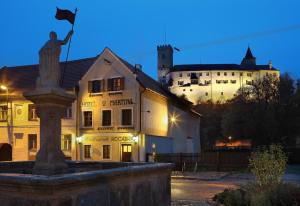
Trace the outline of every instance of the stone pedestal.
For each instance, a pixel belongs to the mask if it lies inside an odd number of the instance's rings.
[[[71,106],[72,102],[75,100],[75,96],[67,93],[62,89],[58,88],[56,89],[38,89],[32,92],[26,93],[25,97],[36,105],[37,109],[37,114],[40,119],[40,149],[37,154],[36,160],[32,174],[47,175],[61,174],[66,172],[68,168],[67,164],[65,162],[65,158],[63,153],[61,150],[61,120],[65,113],[67,107]]]

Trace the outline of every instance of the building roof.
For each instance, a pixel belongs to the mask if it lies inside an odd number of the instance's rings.
[[[248,47],[246,54],[244,58],[247,59],[251,59],[255,58],[252,53],[250,47]]]
[[[35,88],[36,80],[38,76],[38,65],[25,65],[27,66],[4,67],[0,71],[0,84],[5,85],[12,90],[21,91],[23,92],[31,90]],[[66,62],[60,63],[61,73],[64,77],[63,84],[63,88],[68,90],[73,89],[78,82],[95,61],[97,57],[89,58],[69,61],[66,68],[64,63]]]
[[[170,73],[176,71],[204,71],[223,70],[227,70],[229,71],[234,70],[249,71],[268,70],[278,71],[279,70],[273,67],[272,66],[271,70],[269,65],[250,65],[230,64],[186,64],[184,65],[174,65],[172,69],[171,67]]]

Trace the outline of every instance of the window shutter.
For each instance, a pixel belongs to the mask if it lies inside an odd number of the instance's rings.
[[[88,92],[91,93],[92,91],[92,81],[88,81]]]
[[[121,84],[121,88],[119,89],[124,90],[125,86],[123,85],[125,84],[124,77],[122,77],[121,79],[120,77]]]
[[[100,86],[101,84],[100,89],[101,87],[100,92],[106,91],[105,90],[105,81],[103,78],[100,82]]]
[[[107,82],[107,91],[112,91],[112,79],[108,79]]]

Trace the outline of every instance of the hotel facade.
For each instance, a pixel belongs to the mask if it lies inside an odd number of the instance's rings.
[[[62,63],[63,86],[67,91],[76,95],[76,101],[66,110],[65,118],[61,120],[62,130],[61,147],[67,159],[91,161],[150,161],[156,153],[189,153],[200,152],[200,115],[192,109],[190,102],[181,99],[164,88],[157,82],[143,72],[140,65],[133,66],[113,53],[109,48],[105,48],[98,57],[72,61],[68,63],[67,67]],[[12,161],[34,160],[39,147],[39,120],[34,104],[24,98],[23,94],[34,89],[36,79],[38,75],[38,64],[29,66],[7,67],[0,69],[0,84],[3,85],[0,100],[0,160],[7,160],[11,157]]]
[[[173,49],[171,45],[157,46],[158,60],[158,79],[161,84],[166,85],[170,91],[178,96],[183,96],[195,104],[208,101],[224,103],[228,100],[234,98],[238,90],[243,87],[248,87],[252,85],[255,80],[261,79],[266,75],[272,75],[279,78],[280,73],[278,69],[274,68],[271,62],[266,65],[256,65],[256,59],[253,55],[249,47],[248,48],[245,56],[240,64],[197,64],[173,65]]]

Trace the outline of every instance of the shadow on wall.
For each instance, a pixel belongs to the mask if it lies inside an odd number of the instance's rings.
[[[6,143],[0,143],[0,161],[12,161],[12,148],[10,144]]]

